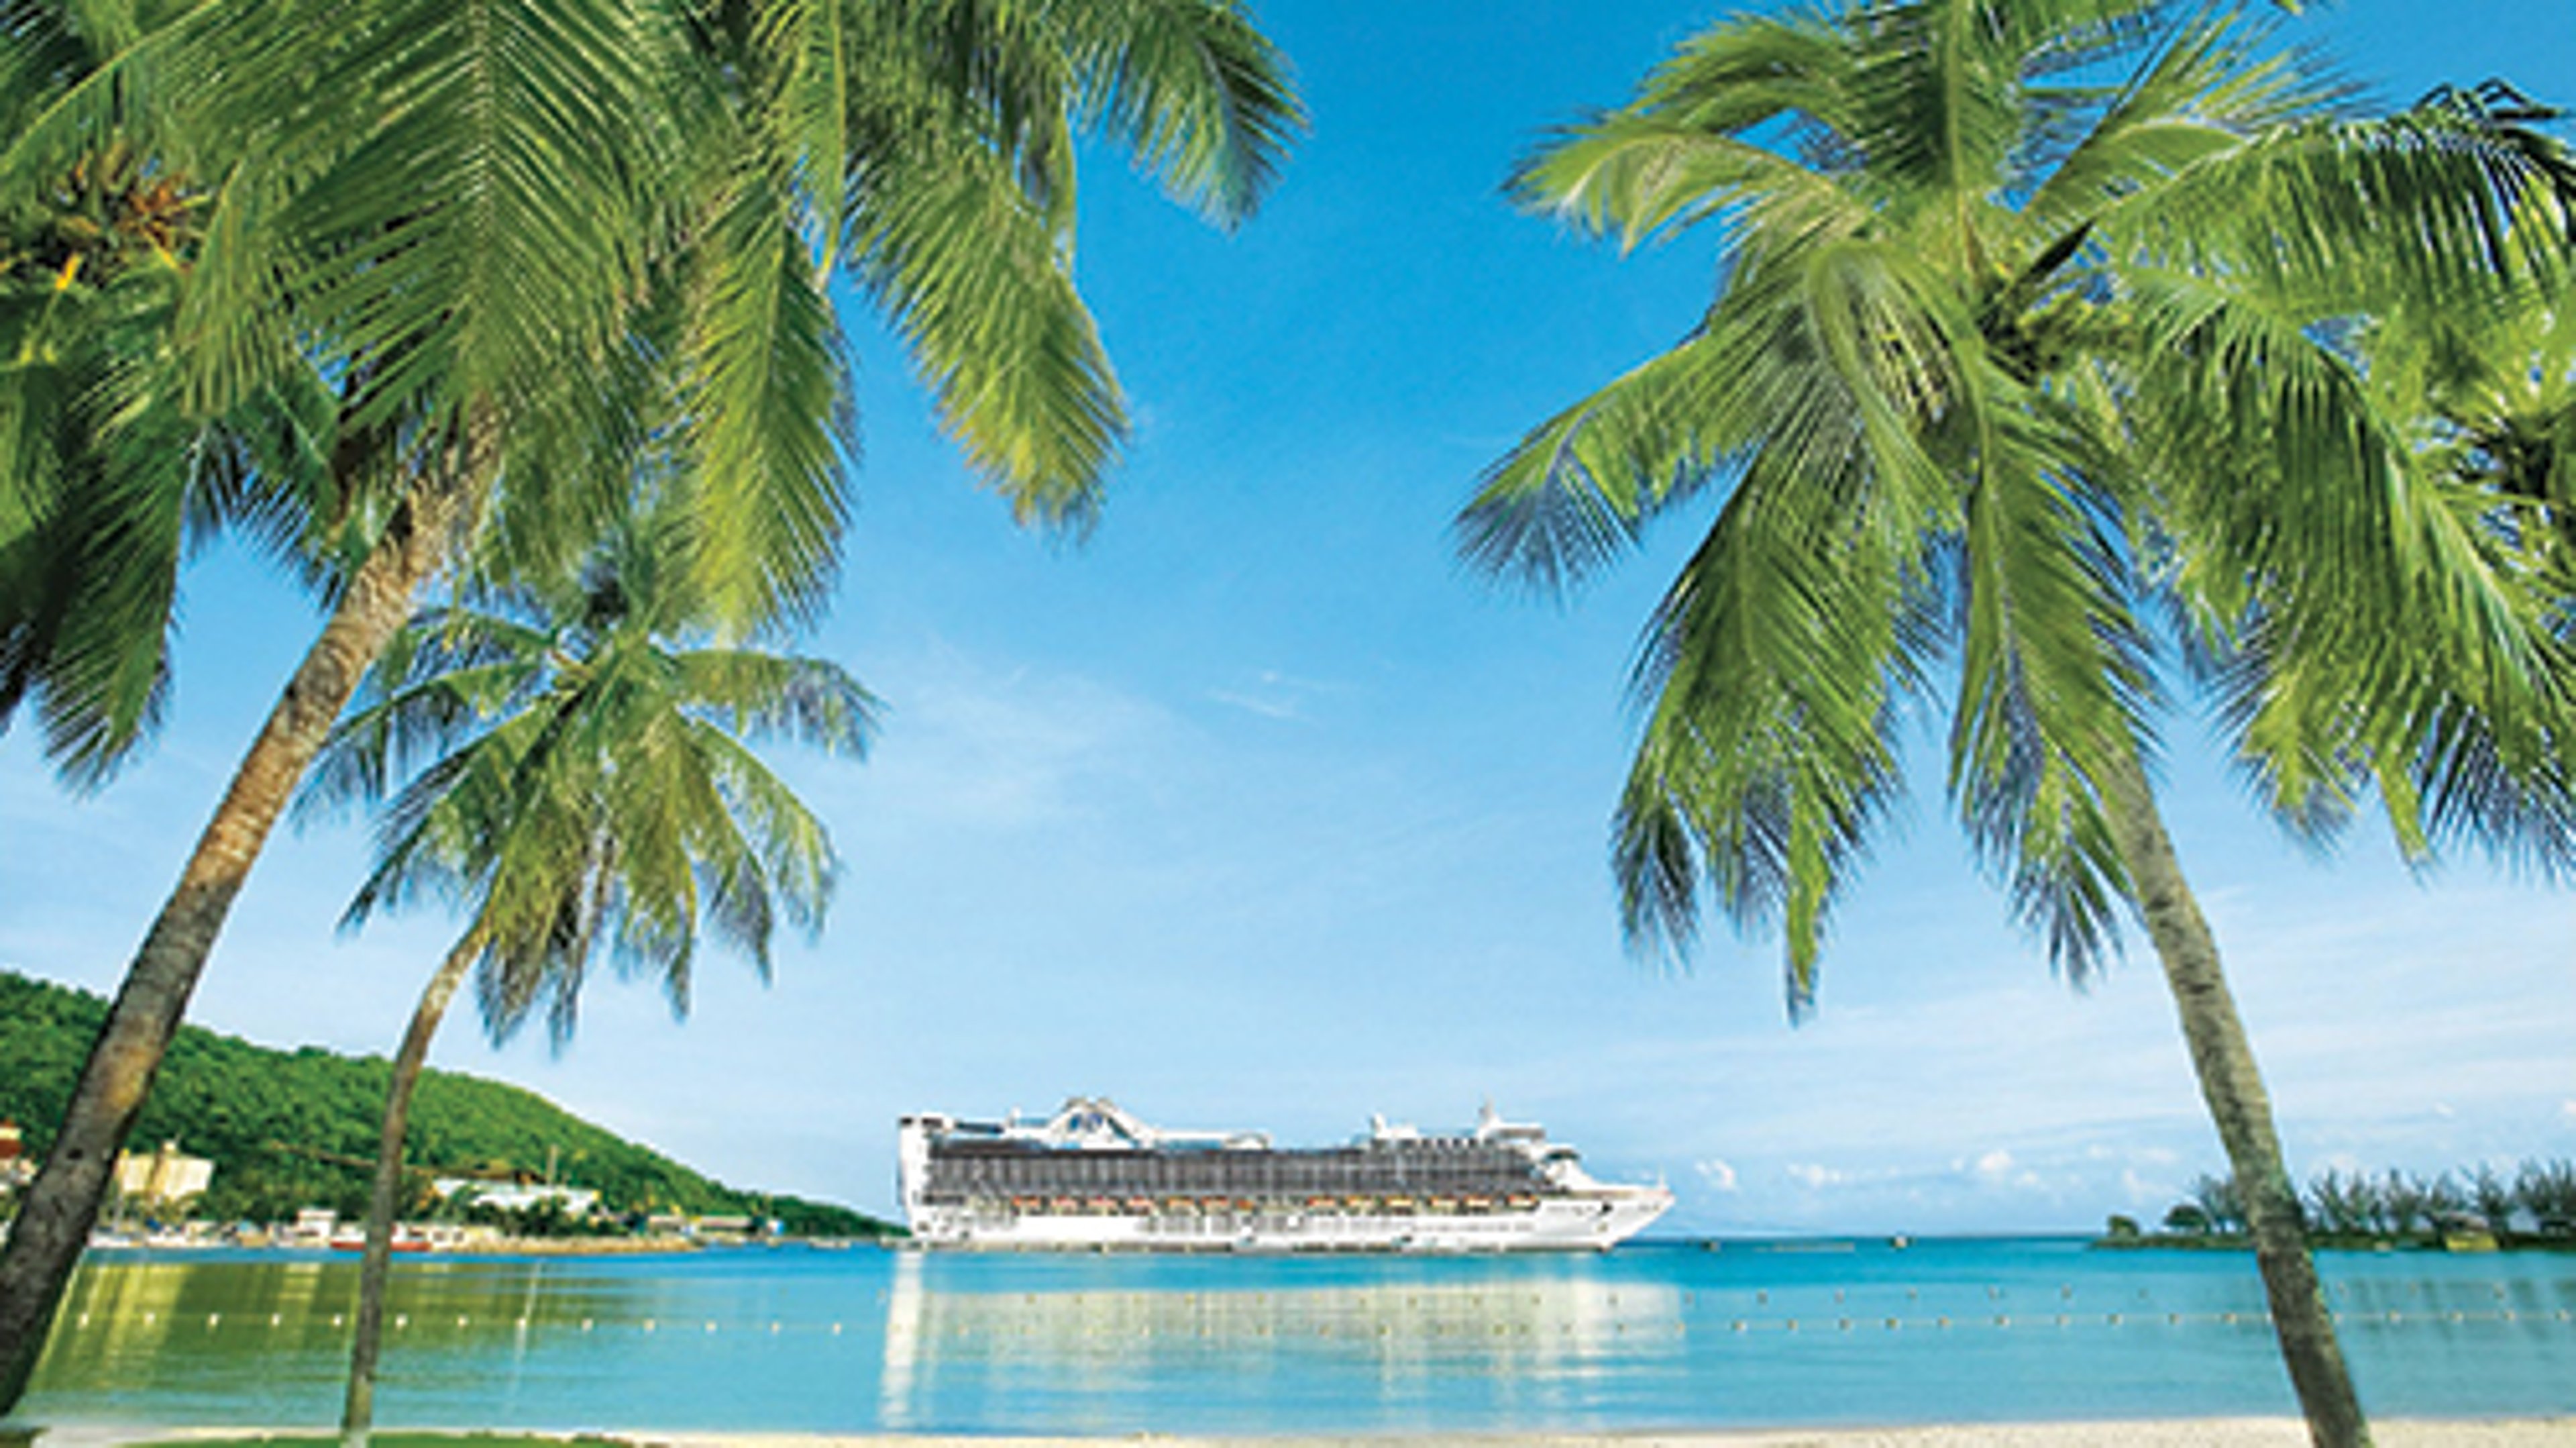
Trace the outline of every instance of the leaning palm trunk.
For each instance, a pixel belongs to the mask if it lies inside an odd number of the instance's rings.
[[[15,1407],[33,1373],[57,1306],[97,1217],[118,1154],[142,1106],[220,929],[267,837],[365,671],[410,614],[413,597],[468,531],[490,469],[469,458],[448,477],[424,475],[357,572],[245,757],[140,949],[93,1046],[40,1174],[30,1187],[0,1260],[0,1415]]]
[[[480,932],[471,932],[452,950],[423,992],[392,1067],[371,1194],[341,1435],[345,1448],[366,1448],[373,1419],[373,1404],[383,1316],[410,1107],[430,1044],[454,995],[482,949]]]
[[[2132,765],[2106,789],[2108,813],[2146,927],[2165,969],[2204,1099],[2234,1173],[2280,1349],[2317,1448],[2368,1448],[2370,1437],[2310,1255],[2300,1208],[2282,1155],[2264,1083],[2221,967],[2216,942],[2188,886],[2143,772]]]

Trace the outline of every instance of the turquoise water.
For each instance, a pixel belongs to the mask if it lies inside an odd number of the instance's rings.
[[[404,1261],[398,1265],[380,1413],[385,1424],[988,1433],[1371,1433],[2192,1416],[2293,1411],[2249,1257],[2227,1253],[2095,1252],[2068,1240],[1833,1244],[1632,1245],[1610,1255],[1510,1258],[1017,1256],[747,1249],[677,1257]],[[313,1254],[134,1254],[97,1256],[83,1269],[21,1416],[31,1422],[124,1421],[326,1425],[335,1416],[354,1263]],[[2378,1413],[2450,1416],[2576,1413],[2576,1255],[2326,1254],[2321,1261],[2366,1404]]]

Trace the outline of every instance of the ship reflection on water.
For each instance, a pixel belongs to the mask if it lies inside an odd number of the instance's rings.
[[[1584,1378],[1596,1365],[1683,1352],[1683,1295],[1658,1283],[1566,1277],[1251,1285],[1213,1289],[962,1291],[925,1281],[941,1264],[906,1252],[895,1259],[886,1298],[879,1420],[890,1431],[940,1426],[931,1403],[950,1389],[971,1391],[1001,1377],[1032,1389],[1086,1395],[1224,1373],[1248,1378],[1371,1375],[1382,1388],[1410,1379],[1467,1375],[1540,1384]]]

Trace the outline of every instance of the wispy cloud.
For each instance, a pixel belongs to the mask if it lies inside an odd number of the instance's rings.
[[[1275,721],[1301,721],[1309,718],[1308,708],[1316,698],[1341,691],[1341,686],[1323,681],[1298,677],[1281,671],[1264,669],[1232,684],[1207,691],[1209,701]]]

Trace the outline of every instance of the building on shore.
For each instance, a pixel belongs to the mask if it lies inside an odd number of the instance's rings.
[[[511,1212],[536,1211],[551,1202],[567,1218],[582,1218],[593,1214],[599,1206],[598,1190],[546,1184],[494,1182],[458,1177],[443,1177],[432,1180],[432,1192],[443,1201],[463,1192],[468,1203]]]
[[[115,1176],[116,1190],[130,1206],[147,1210],[166,1204],[185,1202],[204,1193],[211,1184],[215,1164],[210,1160],[182,1154],[174,1141],[165,1141],[153,1154],[119,1153]]]
[[[22,1130],[14,1119],[0,1119],[0,1192],[10,1191],[31,1181],[35,1173],[34,1161],[26,1155]]]

